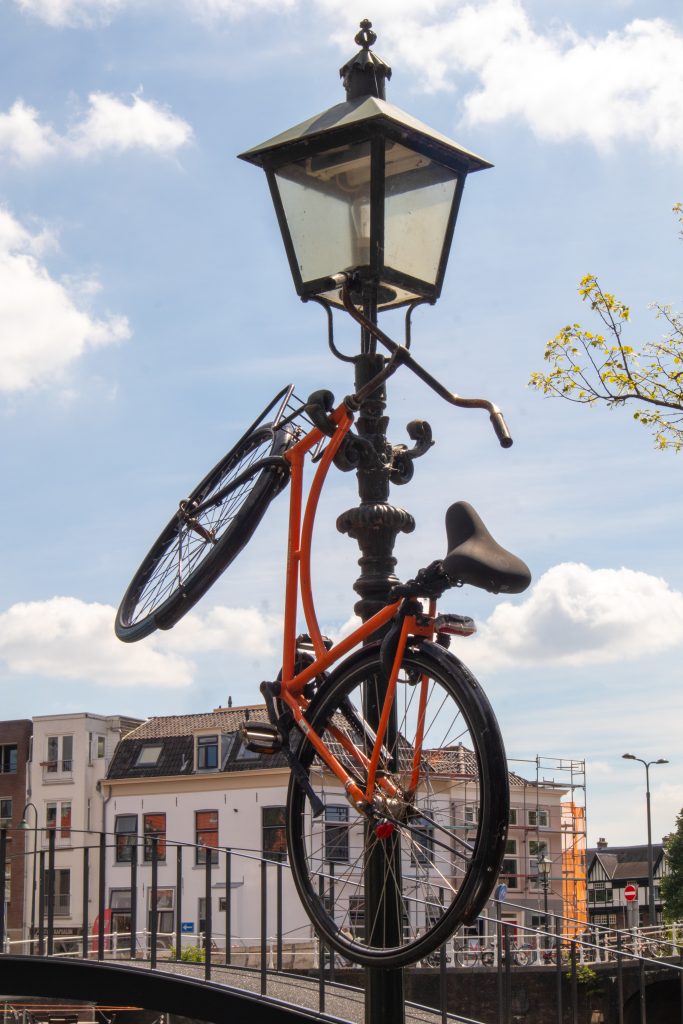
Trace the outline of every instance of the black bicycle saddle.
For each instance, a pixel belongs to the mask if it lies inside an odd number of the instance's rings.
[[[442,568],[451,580],[473,585],[494,593],[522,593],[531,583],[530,570],[523,561],[500,546],[491,535],[475,509],[467,502],[459,501],[450,506],[445,518],[448,544],[448,553],[442,563]]]

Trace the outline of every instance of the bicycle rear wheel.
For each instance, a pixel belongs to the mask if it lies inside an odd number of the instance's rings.
[[[291,425],[280,428],[264,423],[249,431],[194,489],[153,545],[134,576],[123,598],[116,617],[115,632],[119,639],[128,642],[140,640],[157,629],[170,629],[197,602],[249,541],[270,503],[288,481],[288,465],[278,459],[297,438]],[[274,460],[264,464],[264,459]]]
[[[314,791],[326,807],[323,816],[313,817],[310,798],[293,773],[288,790],[288,846],[295,883],[307,913],[326,942],[349,959],[370,966],[403,966],[424,958],[447,940],[461,922],[472,923],[487,901],[497,877],[504,853],[509,807],[508,777],[502,738],[490,704],[471,674],[459,661],[436,644],[425,642],[406,651],[396,690],[397,730],[385,742],[369,818],[346,802],[344,789],[302,736],[298,754]],[[365,785],[365,770],[350,744],[369,758],[373,744],[362,711],[382,677],[378,643],[353,654],[323,685],[307,710],[307,720],[361,787]],[[413,793],[410,786],[421,686],[428,688],[419,783]],[[383,893],[374,893],[375,920],[366,919],[366,866],[371,859],[385,865]],[[387,928],[384,922],[393,916],[394,924]]]

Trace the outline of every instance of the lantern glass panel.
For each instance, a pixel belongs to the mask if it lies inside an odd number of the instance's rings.
[[[457,172],[397,143],[387,140],[385,154],[385,197],[384,266],[430,284],[436,285],[458,180]]]
[[[370,243],[370,142],[362,142],[334,148],[277,169],[275,177],[303,283],[369,264]]]

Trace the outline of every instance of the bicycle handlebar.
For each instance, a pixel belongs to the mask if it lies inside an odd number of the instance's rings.
[[[402,364],[408,367],[435,392],[447,402],[461,408],[481,408],[488,412],[494,430],[501,446],[506,449],[512,446],[513,441],[502,412],[496,405],[485,399],[468,399],[451,392],[417,362],[405,347],[397,344],[376,325],[366,318],[353,304],[349,290],[349,277],[345,274],[340,274],[331,279],[338,285],[342,285],[341,297],[344,307],[351,317],[355,320],[390,352],[391,356],[383,370],[355,394],[355,400],[361,401],[370,394]]]

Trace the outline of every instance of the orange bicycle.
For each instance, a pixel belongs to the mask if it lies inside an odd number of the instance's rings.
[[[501,733],[489,701],[469,670],[448,650],[451,635],[470,635],[476,628],[467,616],[437,613],[437,601],[447,589],[467,583],[493,592],[520,593],[530,584],[527,566],[496,543],[471,505],[458,501],[446,511],[447,556],[416,572],[415,578],[393,588],[389,604],[336,644],[322,635],[314,608],[311,573],[311,545],[317,504],[328,470],[348,439],[357,408],[401,365],[407,365],[452,404],[487,409],[503,446],[512,443],[500,411],[489,402],[453,396],[402,347],[381,336],[392,354],[378,375],[335,407],[331,392],[318,391],[302,404],[290,386],[279,393],[226,456],[185,499],[140,566],[117,612],[116,633],[124,641],[139,640],[157,628],[169,629],[195,604],[248,541],[272,499],[290,482],[290,501],[282,669],[278,679],[261,685],[270,721],[244,723],[243,736],[252,750],[284,754],[291,769],[287,803],[288,852],[295,883],[307,913],[325,941],[345,958],[370,966],[400,967],[430,955],[463,923],[474,922],[490,895],[505,852],[509,806],[508,777]],[[392,906],[379,897],[374,921],[364,920],[366,866],[371,858],[384,864]],[[316,466],[304,504],[304,466],[308,457]],[[296,636],[299,598],[308,633]],[[384,928],[385,917],[398,919],[400,927]]]

